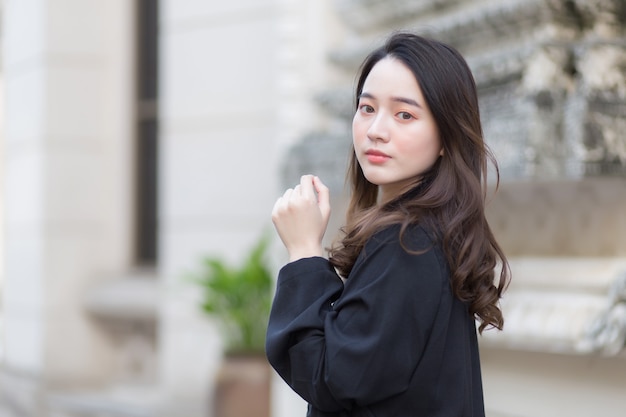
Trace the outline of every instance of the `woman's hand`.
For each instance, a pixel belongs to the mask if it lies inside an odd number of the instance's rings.
[[[304,257],[323,256],[322,243],[330,215],[329,190],[318,177],[310,175],[303,175],[299,185],[292,189],[288,189],[276,202],[272,212],[272,220],[279,235],[289,254],[290,262]]]

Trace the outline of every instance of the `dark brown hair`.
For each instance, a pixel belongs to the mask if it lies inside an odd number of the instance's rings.
[[[389,56],[399,60],[409,68],[417,80],[425,100],[435,120],[444,152],[416,186],[404,194],[382,205],[378,206],[378,186],[367,181],[353,151],[349,164],[348,175],[352,193],[342,237],[330,250],[330,261],[343,276],[347,277],[366,242],[374,233],[393,224],[401,224],[401,236],[409,225],[416,224],[424,225],[442,245],[451,270],[451,285],[455,296],[469,305],[469,312],[481,322],[479,328],[481,333],[488,325],[502,330],[504,320],[498,304],[510,278],[510,271],[504,254],[494,238],[484,214],[487,185],[486,177],[488,161],[492,161],[498,178],[497,164],[483,139],[476,88],[472,74],[463,57],[453,48],[443,43],[410,33],[400,32],[392,35],[385,44],[371,53],[362,64],[355,94],[357,107],[365,80],[374,66],[382,59]],[[501,267],[498,281],[494,282],[496,266]]]

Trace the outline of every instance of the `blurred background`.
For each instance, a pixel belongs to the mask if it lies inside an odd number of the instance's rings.
[[[334,210],[328,240],[341,222],[345,202],[344,173],[351,139],[352,91],[356,69],[367,52],[379,45],[392,29],[410,29],[453,44],[464,54],[473,70],[480,94],[484,133],[500,164],[501,183],[488,208],[490,221],[512,264],[514,280],[503,302],[506,322],[504,333],[488,332],[481,340],[486,409],[489,417],[626,416],[626,74],[626,0],[1,0],[1,67],[0,72],[1,200],[0,417],[212,417],[217,379],[225,347],[215,322],[200,310],[201,289],[184,278],[208,253],[237,264],[263,232],[271,229],[270,212],[276,197],[304,173],[319,174],[331,188]],[[304,416],[305,405],[275,376],[270,390],[272,417]],[[270,266],[275,273],[286,258],[276,239],[272,241]]]

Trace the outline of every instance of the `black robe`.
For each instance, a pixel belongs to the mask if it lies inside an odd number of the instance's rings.
[[[406,230],[402,243],[411,250],[422,250],[421,254],[407,253],[399,239],[399,226],[392,226],[376,234],[368,241],[344,284],[326,259],[319,257],[302,259],[285,265],[280,271],[267,333],[266,350],[270,363],[291,388],[309,403],[308,417],[485,417],[475,320],[468,312],[467,305],[456,298],[451,292],[449,268],[442,250],[420,226],[413,226]]]

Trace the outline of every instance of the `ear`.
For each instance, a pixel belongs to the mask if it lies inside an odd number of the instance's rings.
[[[444,154],[444,148],[442,147],[439,154],[441,156],[445,155]]]

